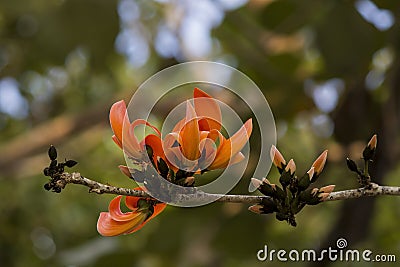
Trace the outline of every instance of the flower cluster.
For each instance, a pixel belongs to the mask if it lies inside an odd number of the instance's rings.
[[[136,164],[134,169],[119,165],[120,170],[129,177],[134,179],[138,182],[142,182],[156,172],[156,179],[165,179],[174,184],[185,186],[193,186],[195,182],[194,174],[201,174],[207,171],[225,168],[244,159],[244,155],[240,152],[250,137],[252,130],[252,119],[247,120],[239,130],[228,139],[221,133],[222,127],[222,120],[221,111],[216,100],[202,90],[195,88],[192,102],[188,100],[186,104],[186,114],[175,126],[172,131],[162,138],[160,131],[147,121],[140,119],[130,122],[124,101],[116,102],[110,109],[110,123],[114,134],[111,139],[123,150],[131,161]],[[120,205],[122,196],[118,196],[111,201],[108,212],[102,212],[98,220],[97,228],[100,234],[107,236],[132,233],[138,230],[147,222],[162,211],[166,204],[151,199],[132,197],[126,197],[125,204],[131,211],[127,213],[121,212]],[[135,128],[140,125],[148,126],[153,129],[154,133],[146,135],[140,142],[135,134]],[[153,185],[150,183],[145,183],[146,188]]]
[[[122,234],[129,234],[137,231],[143,227],[146,223],[163,211],[166,206],[166,203],[157,203],[156,200],[137,197],[127,196],[125,199],[125,206],[132,211],[124,213],[121,211],[120,206],[122,196],[117,196],[109,203],[109,212],[101,212],[97,224],[97,229],[99,233],[105,236],[114,236]],[[142,190],[139,186],[134,190]]]
[[[260,192],[270,198],[264,198],[261,203],[249,207],[249,210],[255,213],[260,214],[276,213],[276,218],[281,221],[286,221],[293,226],[296,226],[295,215],[303,209],[305,205],[315,205],[320,203],[327,199],[329,195],[334,189],[335,185],[330,185],[320,188],[309,188],[311,184],[315,182],[320,175],[325,165],[327,157],[327,151],[324,151],[315,161],[309,170],[300,178],[296,176],[296,165],[292,158],[288,163],[274,145],[272,146],[270,155],[273,163],[277,168],[280,174],[279,180],[281,187],[272,183],[266,178],[259,180],[252,177],[252,182]]]

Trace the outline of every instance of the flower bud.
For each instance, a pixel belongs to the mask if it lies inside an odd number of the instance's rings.
[[[294,161],[292,158],[288,163],[285,169],[286,172],[290,173],[291,176],[293,176],[296,170],[296,166]]]
[[[297,186],[299,191],[302,191],[308,188],[311,183],[311,179],[313,178],[314,172],[314,167],[311,167],[309,171],[302,177],[299,180]]]
[[[377,135],[375,134],[370,140],[367,145],[370,149],[375,150],[377,146]]]
[[[256,204],[251,206],[247,209],[250,211],[257,214],[261,214],[263,213],[262,208],[263,210],[263,206],[259,204]]]
[[[259,188],[263,182],[260,180],[255,178],[251,178],[251,182],[252,184],[255,188]]]
[[[319,189],[317,188],[313,188],[311,191],[311,195],[314,196],[318,193]]]
[[[77,164],[79,163],[74,160],[68,160],[65,162],[65,166],[71,168]]]
[[[284,158],[277,148],[273,145],[272,146],[270,152],[270,156],[273,163],[278,169],[280,171],[282,171],[284,168],[286,164],[286,162]]]
[[[259,191],[263,194],[267,196],[274,196],[275,194],[276,189],[276,185],[274,184],[268,183],[270,182],[266,179],[264,179],[268,182],[263,182],[258,188]]]
[[[130,178],[132,178],[132,175],[128,167],[123,165],[119,165],[118,167],[122,173]]]
[[[348,169],[353,172],[359,173],[359,171],[356,163],[352,160],[348,158],[346,158],[346,161]]]
[[[314,166],[314,175],[312,179],[312,182],[314,182],[321,173],[325,165],[327,158],[327,156],[328,150],[325,150],[314,162],[312,165],[313,168]]]
[[[319,189],[320,194],[321,193],[330,193],[334,190],[335,186],[336,185],[330,185],[322,187]]]
[[[329,197],[330,193],[321,193],[317,196],[319,197],[319,201],[322,202],[324,201]]]
[[[375,153],[377,144],[377,135],[375,134],[370,140],[365,148],[363,152],[363,156],[364,160],[369,161],[367,160],[372,160],[373,157]]]
[[[311,181],[314,175],[315,169],[314,167],[311,167],[309,171],[307,173],[310,181]]]
[[[57,152],[56,148],[52,145],[51,145],[48,151],[48,155],[51,161],[52,160],[56,160],[57,156]]]
[[[270,185],[271,184],[269,180],[267,178],[263,178],[262,181],[262,183],[269,184]]]
[[[186,186],[190,186],[194,185],[195,181],[195,178],[192,176],[188,177],[184,180],[184,185]]]

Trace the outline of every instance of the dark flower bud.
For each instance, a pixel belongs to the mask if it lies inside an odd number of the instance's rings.
[[[73,160],[68,160],[65,162],[65,166],[70,168],[76,165],[78,162],[77,162]]]
[[[275,192],[275,188],[276,186],[275,184],[271,184],[267,179],[263,179],[263,180],[262,184],[258,187],[258,190],[263,194],[267,196],[274,196]]]
[[[283,171],[279,179],[279,181],[283,187],[285,187],[289,185],[291,181],[292,177],[290,173],[291,172],[284,170],[286,171]]]
[[[302,191],[308,188],[311,183],[312,177],[313,179],[314,171],[314,167],[310,167],[312,168],[303,176],[299,179],[297,186],[299,191]]]
[[[353,172],[359,173],[358,167],[357,167],[356,163],[352,160],[348,158],[346,158],[346,161],[348,169]]]
[[[43,173],[45,176],[49,176],[50,175],[49,170],[49,169],[47,166],[45,169],[44,167]]]
[[[264,214],[271,213],[278,211],[276,204],[273,200],[268,198],[264,198],[261,202],[261,204],[263,207],[262,211],[263,211]]]
[[[282,200],[286,198],[286,194],[284,190],[278,186],[275,186],[275,196],[280,199]]]
[[[377,135],[375,134],[370,140],[365,148],[363,152],[363,156],[364,160],[369,161],[367,160],[372,160],[374,156],[376,150],[377,142]]]
[[[61,188],[57,187],[54,187],[53,190],[55,193],[61,193]]]
[[[48,191],[52,188],[51,187],[50,183],[47,183],[44,185],[44,189]]]
[[[50,164],[50,168],[55,168],[56,167],[58,162],[56,161],[58,160],[52,160]]]
[[[57,152],[56,148],[52,145],[51,145],[48,151],[48,155],[50,159],[51,160],[55,160],[57,157]]]

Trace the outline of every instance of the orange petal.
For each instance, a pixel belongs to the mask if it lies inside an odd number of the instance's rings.
[[[203,170],[204,169],[211,165],[211,164],[214,160],[217,152],[217,149],[215,143],[212,139],[206,138],[207,139],[202,139],[200,142],[200,146],[201,156],[199,160],[199,168]]]
[[[200,152],[203,150],[205,143],[204,141],[208,138],[209,132],[207,131],[201,131],[200,134],[199,148]]]
[[[187,159],[192,160],[198,159],[200,155],[199,148],[199,132],[198,119],[196,118],[196,114],[194,109],[192,105],[187,100],[185,124],[179,134],[181,141],[181,146],[183,154]]]
[[[212,169],[225,168],[228,164],[231,158],[237,154],[244,146],[247,142],[251,134],[252,130],[252,121],[250,118],[232,137],[227,140],[223,138],[222,139],[218,149],[216,157],[214,161],[208,169]]]
[[[194,101],[195,111],[198,117],[201,118],[199,122],[199,126],[201,130],[205,130],[209,131],[213,129],[220,130],[221,126],[222,117],[220,108],[217,101],[209,95],[203,91],[195,87],[194,92]]]
[[[114,135],[113,134],[112,139],[122,150],[122,144],[120,140]]]
[[[224,168],[227,166],[230,159],[232,155],[231,150],[231,141],[226,139],[222,134],[218,132],[219,134],[219,138],[218,136],[219,143],[214,161],[213,162],[213,163],[207,168],[211,170],[214,169]]]
[[[113,104],[110,110],[109,117],[111,126],[114,133],[117,139],[122,143],[122,139],[123,127],[124,123],[129,123],[129,119],[128,119],[126,107],[125,102],[122,100]]]
[[[182,153],[179,146],[174,147],[173,148],[174,144],[179,143],[179,134],[174,132],[166,135],[163,141],[163,147],[164,151],[167,161],[167,163],[171,169],[175,172],[179,169],[175,166],[180,166],[179,162],[181,161]],[[179,158],[177,158],[176,154],[178,154]],[[175,150],[178,149],[178,151]]]
[[[132,175],[130,170],[127,166],[121,165],[118,166],[118,167],[122,173],[129,177],[130,178],[132,178]]]
[[[132,233],[137,231],[142,228],[145,224],[160,213],[165,209],[166,205],[165,203],[159,203],[154,206],[154,211],[152,215],[147,218],[147,212],[135,212],[137,208],[137,203],[140,197],[127,196],[125,199],[125,205],[130,209],[134,211],[132,212],[122,213],[120,209],[120,201],[123,196],[118,196],[110,202],[109,208],[109,212],[101,212],[97,224],[97,229],[100,234],[104,236],[114,236],[124,234]],[[133,189],[136,190],[143,190],[140,186]]]
[[[160,131],[154,126],[145,120],[141,119],[137,119],[128,127],[124,127],[123,132],[124,130],[124,133],[123,148],[132,156],[136,158],[141,158],[141,152],[145,151],[144,150],[144,142],[139,143],[134,131],[137,126],[142,125],[148,126],[152,128],[156,133],[159,137],[160,135]]]
[[[232,157],[232,158],[229,163],[229,166],[232,165],[236,164],[242,161],[245,157],[243,154],[243,153],[240,152],[238,153]]]
[[[231,141],[232,147],[232,153],[233,155],[237,153],[242,149],[249,139],[252,132],[252,119],[250,119],[246,121],[246,122],[229,140]]]
[[[270,151],[270,156],[273,163],[277,168],[283,169],[286,164],[286,162],[283,156],[277,148],[273,145],[272,144]]]
[[[171,132],[173,133],[169,133],[164,137],[163,144],[163,148],[165,149],[173,147],[176,142],[179,143],[180,143],[179,137],[180,138],[179,134],[175,132]]]
[[[131,126],[133,129],[138,126],[141,125],[145,125],[150,127],[156,132],[158,136],[161,136],[161,134],[157,127],[153,126],[152,124],[145,120],[141,119],[138,119],[134,121]]]
[[[172,147],[168,149],[167,148],[166,153],[171,161],[170,163],[176,168],[171,168],[174,170],[180,169],[188,171],[192,171],[196,169],[197,167],[197,162],[196,160],[192,161],[186,158],[183,154],[180,148],[181,147]]]
[[[123,196],[119,195],[112,200],[109,205],[109,212],[110,216],[113,220],[121,222],[128,221],[135,219],[136,217],[140,215],[140,212],[135,212],[136,209],[131,212],[129,212],[123,213],[120,208],[120,202],[122,197]]]
[[[151,147],[153,152],[153,160],[156,164],[158,157],[164,158],[162,159],[166,160],[162,144],[160,137],[153,134],[149,134],[151,135],[146,136],[143,143]]]
[[[117,221],[113,220],[110,214],[106,212],[101,212],[98,219],[97,225],[97,229],[100,234],[104,236],[115,236],[127,233],[138,230],[137,228],[145,221],[147,216],[146,213],[137,213],[136,212],[137,216],[131,220],[127,221]]]

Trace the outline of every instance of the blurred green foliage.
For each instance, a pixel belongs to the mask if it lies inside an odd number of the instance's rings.
[[[80,162],[74,169],[93,179],[119,186],[133,187],[132,182],[125,178],[116,167],[124,161],[122,154],[112,141],[108,121],[108,109],[113,102],[122,98],[128,100],[138,85],[157,71],[176,63],[191,60],[216,60],[236,67],[255,81],[267,98],[276,118],[279,148],[287,158],[295,158],[299,172],[307,171],[316,156],[325,148],[330,149],[330,160],[320,184],[336,184],[338,190],[358,186],[351,173],[345,170],[345,156],[359,157],[364,142],[376,131],[379,135],[378,150],[383,151],[374,171],[382,184],[400,185],[400,173],[398,161],[400,98],[398,93],[399,79],[399,19],[400,3],[396,1],[294,1],[251,0],[230,10],[225,1],[63,0],[6,0],[0,2],[0,97],[5,98],[3,82],[16,83],[17,98],[14,102],[0,101],[0,212],[0,266],[260,266],[255,254],[266,245],[273,249],[318,249],[338,222],[341,213],[356,222],[347,231],[351,248],[368,248],[377,253],[395,254],[399,258],[400,232],[398,228],[400,198],[394,197],[379,197],[367,218],[352,218],[352,212],[343,214],[342,202],[328,203],[304,210],[298,217],[298,227],[294,228],[277,221],[271,216],[259,216],[249,213],[245,205],[216,203],[196,208],[170,208],[134,235],[109,238],[100,237],[96,230],[96,222],[99,212],[105,210],[112,196],[88,194],[86,188],[70,185],[60,194],[46,192],[43,188],[46,179],[40,172],[48,164],[46,153],[49,144],[57,145],[60,158],[71,158]],[[247,173],[233,192],[246,194],[251,173]],[[187,18],[196,18],[206,29],[192,28],[189,36],[182,29],[191,23]],[[364,226],[366,232],[352,243],[350,236]],[[10,110],[4,102],[26,111],[21,116]],[[167,27],[168,38],[160,38],[162,27]],[[277,173],[273,170],[269,176],[270,181],[277,181]],[[365,266],[360,261],[347,266]],[[334,246],[337,239],[329,239],[330,245]],[[355,201],[360,206],[364,199]],[[285,263],[274,262],[275,267]]]

